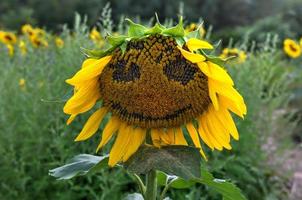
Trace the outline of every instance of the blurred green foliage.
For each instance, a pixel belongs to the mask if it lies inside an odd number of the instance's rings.
[[[57,0],[42,1],[36,0],[1,0],[0,5],[0,27],[4,27],[10,29],[17,29],[26,22],[45,27],[51,30],[58,31],[63,23],[72,26],[74,13],[77,12],[83,15],[87,15],[89,20],[87,25],[91,26],[97,23],[102,9],[109,1],[112,8],[112,14],[115,25],[122,15],[132,18],[138,17],[143,21],[148,21],[156,11],[162,21],[168,18],[176,19],[178,14],[183,14],[188,22],[198,22],[201,17],[205,20],[206,26],[213,25],[216,30],[222,30],[226,28],[232,28],[240,26],[248,26],[265,17],[278,15],[282,16],[282,20],[277,21],[282,28],[285,25],[290,26],[293,32],[302,34],[301,22],[302,20],[302,2],[299,0],[265,0],[255,0],[251,1],[245,0],[189,0],[185,1],[177,0],[150,0],[146,7],[146,2],[137,0],[126,0],[122,1],[118,0],[91,0],[87,1],[75,0],[65,0],[61,1]],[[262,25],[270,31],[271,26]],[[275,30],[280,30],[279,34],[283,34],[283,28]],[[277,28],[275,22],[273,26]],[[241,30],[240,34],[245,31]]]

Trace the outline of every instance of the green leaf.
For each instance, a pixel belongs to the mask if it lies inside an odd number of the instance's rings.
[[[88,173],[92,173],[101,169],[108,166],[107,164],[108,162],[109,157],[107,156],[95,156],[87,154],[81,154],[76,156],[67,163],[67,164],[57,168],[50,170],[49,171],[49,175],[54,177],[58,179],[59,180],[63,180],[70,179],[76,176],[80,176],[85,175]]]
[[[122,52],[122,54],[124,54],[126,50],[127,46],[127,42],[124,42],[120,47],[120,48]]]
[[[198,149],[193,147],[183,146],[178,145],[159,148],[154,147],[149,145],[142,145],[139,149],[125,164],[125,166],[128,170],[137,174],[144,174],[148,173],[151,169],[162,171],[170,175],[175,175],[185,179],[191,179],[196,177],[200,177],[200,170],[201,156]]]
[[[144,35],[147,30],[147,28],[145,26],[135,23],[129,19],[127,18],[128,19],[124,19],[129,22],[130,26],[129,24],[128,35],[130,37],[140,37],[144,36]]]
[[[183,46],[185,43],[185,41],[183,37],[176,37],[174,38],[177,44],[181,47],[183,47]]]
[[[168,28],[162,31],[164,32],[161,32],[167,35],[178,37],[183,37],[185,35],[185,31],[183,27],[183,19],[184,18],[180,17],[179,22],[176,26],[169,28]]]
[[[223,196],[224,200],[246,200],[245,196],[241,193],[240,189],[233,184],[221,179],[215,179],[211,173],[209,172],[204,168],[202,168],[201,171],[201,178],[194,180],[197,182],[204,184],[218,192]]]
[[[98,59],[108,55],[112,53],[116,48],[117,47],[112,47],[108,49],[104,50],[92,50],[86,49],[82,47],[81,48],[81,52],[86,55],[86,56],[90,58],[94,58]]]
[[[114,47],[116,47],[120,45],[125,42],[128,37],[123,35],[115,36],[109,35],[111,36],[107,36],[107,39],[109,43],[110,44]]]
[[[169,188],[170,187],[178,189],[183,189],[188,188],[194,185],[196,183],[192,180],[185,180],[181,178],[176,176],[172,176],[164,173],[165,172],[158,171],[157,174],[157,181],[159,185],[164,186],[167,184],[170,184]]]
[[[154,26],[145,32],[145,35],[154,34],[161,33],[164,29],[159,25],[161,24],[156,23]]]

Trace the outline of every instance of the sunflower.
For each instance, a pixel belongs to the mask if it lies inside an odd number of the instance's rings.
[[[92,41],[100,47],[102,47],[104,44],[103,37],[102,37],[100,32],[98,31],[96,27],[93,27],[93,28],[90,33],[89,36]]]
[[[34,34],[34,29],[30,24],[26,24],[22,26],[21,31],[24,35],[31,36]]]
[[[107,40],[112,46],[104,51],[85,51],[89,58],[84,61],[80,70],[71,78],[65,81],[74,87],[74,94],[66,103],[63,109],[65,113],[70,115],[67,124],[71,123],[79,114],[89,111],[96,105],[96,110],[88,119],[75,141],[82,141],[90,138],[96,133],[101,123],[107,123],[102,131],[101,140],[97,148],[97,152],[115,136],[115,141],[111,149],[109,157],[109,165],[113,166],[120,162],[126,162],[130,156],[134,154],[144,142],[159,148],[168,145],[189,145],[188,136],[195,146],[200,149],[201,154],[206,160],[206,156],[203,150],[201,140],[212,150],[231,149],[230,138],[239,139],[239,135],[230,111],[243,118],[246,113],[246,108],[243,98],[234,87],[234,83],[226,70],[214,62],[220,59],[209,56],[205,52],[213,50],[213,46],[207,42],[194,37],[190,38],[186,36],[181,19],[177,26],[169,28],[162,26],[158,21],[154,27],[148,28],[128,20],[130,24],[128,36],[108,36]],[[197,37],[199,30],[195,31]]]
[[[55,43],[58,48],[63,48],[64,46],[64,42],[62,38],[58,37],[55,38]]]
[[[224,48],[221,55],[219,56],[223,59],[226,59],[230,57],[235,57],[235,61],[238,63],[242,63],[246,61],[247,56],[245,52],[236,48]]]
[[[301,54],[301,48],[299,44],[293,40],[289,39],[285,39],[283,43],[283,49],[286,54],[290,57],[292,58],[296,58],[300,56]]]
[[[14,46],[10,44],[7,44],[6,46],[8,50],[8,53],[10,57],[13,57],[14,53]]]
[[[34,34],[34,36],[33,34],[30,38],[30,40],[32,44],[35,48],[42,47],[48,47],[48,43],[44,38],[40,37],[39,36]]]
[[[0,41],[5,44],[8,45],[13,45],[17,42],[17,38],[15,34],[11,32],[8,32],[0,31]]]

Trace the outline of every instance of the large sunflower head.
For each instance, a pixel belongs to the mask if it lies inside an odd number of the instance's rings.
[[[13,45],[17,42],[17,38],[15,34],[11,32],[8,32],[0,31],[0,41],[5,44],[8,45]]]
[[[102,132],[102,138],[97,150],[104,146],[114,136],[115,141],[111,149],[109,159],[109,165],[113,166],[119,162],[125,162],[144,142],[157,147],[168,145],[184,145],[193,144],[200,149],[202,156],[206,158],[202,149],[203,141],[209,148],[221,150],[224,148],[231,149],[230,136],[237,140],[239,136],[231,115],[230,111],[242,117],[246,114],[246,107],[242,97],[234,87],[234,83],[224,68],[220,66],[224,61],[218,57],[209,56],[208,54],[214,47],[208,42],[198,39],[199,29],[186,35],[181,21],[175,27],[167,28],[156,22],[155,27],[148,28],[130,21],[128,36],[108,36],[107,40],[112,47],[104,51],[84,51],[90,57],[84,61],[81,69],[71,78],[65,82],[75,87],[74,94],[65,104],[64,112],[70,115],[67,124],[71,123],[77,115],[86,112],[95,106],[97,101],[103,102],[90,117],[77,137],[76,141],[86,140],[96,133],[106,115],[109,120]],[[147,142],[146,138],[152,139]],[[187,137],[184,133],[188,133]]]
[[[283,43],[283,49],[286,54],[290,57],[292,58],[296,58],[300,56],[301,54],[301,48],[299,44],[293,40],[289,39],[285,39]]]

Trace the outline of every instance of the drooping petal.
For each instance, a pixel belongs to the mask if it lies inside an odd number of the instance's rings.
[[[166,133],[169,139],[170,144],[169,142],[169,144],[171,145],[175,144],[175,138],[174,129],[172,128],[170,128],[166,130]]]
[[[239,134],[235,124],[233,120],[231,115],[230,115],[229,111],[226,110],[226,109],[222,109],[218,112],[217,113],[217,117],[221,120],[219,121],[223,121],[226,127],[229,131],[229,132],[235,140],[238,140],[239,138]]]
[[[76,114],[72,114],[72,116],[71,114],[66,123],[68,125],[70,125],[71,124],[74,119],[75,119],[77,115]]]
[[[206,60],[206,59],[203,55],[192,53],[183,49],[180,47],[177,48],[181,51],[181,52],[184,57],[188,60],[193,63],[196,63],[201,62]]]
[[[157,129],[151,129],[151,134],[152,142],[154,146],[159,147],[161,146],[160,131]]]
[[[206,144],[213,150],[214,150],[214,146],[211,141],[208,137],[205,131],[206,130],[203,130],[201,123],[202,118],[200,117],[198,120],[199,124],[198,131],[199,135],[201,138],[205,143]]]
[[[244,118],[244,116],[246,113],[246,106],[244,102],[244,101],[237,102],[233,101],[230,99],[226,97],[222,96],[219,99],[220,104],[224,107],[228,109],[234,113],[242,118]]]
[[[216,91],[213,85],[214,83],[215,85],[215,81],[211,80],[213,79],[208,79],[208,84],[209,96],[213,105],[216,111],[217,110],[219,109],[219,105],[217,96]]]
[[[205,74],[209,77],[216,80],[232,86],[234,85],[234,83],[232,79],[226,71],[226,70],[214,63],[208,61],[207,63],[209,68],[209,74]]]
[[[214,82],[212,81],[211,87],[220,95],[224,96],[232,100],[232,101],[239,102],[244,102],[243,98],[242,97],[238,92],[238,91],[231,86],[227,85],[224,84],[216,81]]]
[[[161,140],[161,145],[169,145],[173,144],[174,140],[173,138],[170,138],[171,134],[171,132],[169,136],[169,133],[166,131],[161,131],[159,135]]]
[[[145,130],[141,128],[133,128],[130,134],[131,134],[131,138],[128,149],[123,157],[123,162],[127,161],[131,155],[133,155],[138,149],[141,145],[145,139],[146,135],[146,130]]]
[[[84,112],[85,112],[91,108],[96,102],[100,97],[99,89],[98,88],[98,84],[97,80],[92,80],[84,86],[82,87],[76,92],[74,94],[66,103],[63,109],[65,113],[70,114],[78,114]]]
[[[204,114],[201,119],[200,121],[202,128],[207,136],[211,142],[212,145],[213,143],[213,147],[220,151],[223,150],[223,146],[217,141],[215,137],[212,136],[212,134],[209,129],[206,121],[206,114]]]
[[[95,61],[91,61],[90,65],[87,65],[87,67],[84,67],[75,74],[71,79],[67,79],[66,82],[71,85],[75,85],[83,83],[83,82],[94,78],[100,74],[105,66],[108,64],[111,59],[112,56],[107,56]]]
[[[188,123],[186,126],[189,134],[194,144],[197,148],[200,148],[200,152],[202,156],[203,156],[206,161],[207,159],[205,153],[204,153],[202,148],[200,142],[199,138],[198,133],[193,124],[192,123]]]
[[[196,50],[199,49],[213,49],[213,46],[209,43],[203,40],[202,40],[195,38],[191,38],[187,41],[186,45],[187,43],[187,46],[191,52]]]
[[[183,145],[187,146],[188,145],[186,140],[184,136],[181,128],[179,127],[177,128],[175,128],[175,144],[178,145]]]
[[[91,115],[87,121],[79,135],[76,137],[75,141],[80,141],[85,140],[89,138],[93,135],[95,134],[95,133],[98,129],[100,124],[104,117],[107,113],[107,109],[104,108],[106,107],[102,107]]]
[[[109,140],[111,139],[115,132],[117,132],[121,124],[121,121],[116,117],[114,116],[110,118],[110,119],[106,125],[103,131],[102,136],[101,142],[99,144],[97,148],[96,152],[98,152],[100,148],[101,148],[108,143]]]
[[[111,150],[109,156],[109,160],[108,165],[112,167],[113,166],[117,164],[118,162],[122,160],[122,158],[125,154],[129,147],[129,143],[132,138],[131,135],[130,130],[131,132],[131,126],[128,125],[124,123],[123,122],[118,132],[117,137]]]
[[[213,121],[210,120],[212,119],[209,114],[210,113],[207,113],[206,117],[205,117],[208,129],[211,135],[215,138],[217,142],[225,148],[227,149],[231,149],[231,147],[227,138],[225,138],[223,133],[219,132],[219,130],[217,130],[217,128],[213,122]]]

